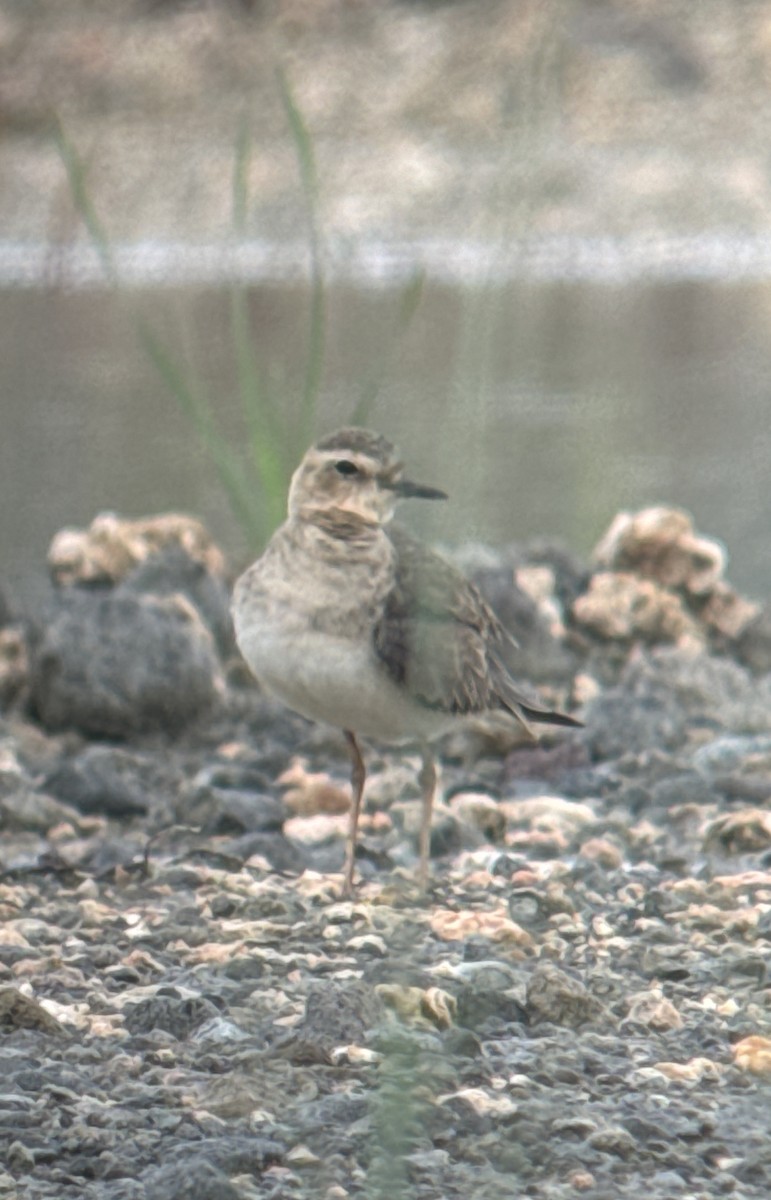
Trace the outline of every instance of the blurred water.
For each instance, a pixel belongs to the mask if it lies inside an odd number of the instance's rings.
[[[411,474],[450,492],[450,504],[410,507],[409,521],[428,537],[454,542],[472,538],[498,544],[539,534],[559,539],[585,555],[619,509],[669,502],[691,510],[701,530],[724,539],[730,553],[729,577],[744,591],[761,597],[771,592],[771,341],[768,332],[771,286],[763,281],[532,279],[495,284],[428,283],[406,338],[391,339],[402,283],[361,286],[339,280],[329,287],[324,385],[318,420],[322,431],[348,420],[364,386],[374,378],[382,384],[369,421],[401,446]],[[214,400],[224,430],[242,438],[227,287],[192,285],[113,292],[100,288],[0,289],[0,391],[3,423],[0,441],[0,588],[17,604],[34,603],[44,591],[46,547],[59,527],[88,523],[99,510],[138,515],[173,509],[199,513],[238,563],[249,552],[209,461],[139,344],[136,318],[144,319],[190,364]],[[250,320],[259,357],[282,382],[282,395],[297,395],[302,385],[308,296],[301,283],[284,282],[249,289]]]

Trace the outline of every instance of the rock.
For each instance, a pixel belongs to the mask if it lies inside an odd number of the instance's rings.
[[[584,590],[591,573],[587,563],[562,543],[536,537],[518,548],[510,547],[506,552],[508,558],[516,551],[515,561],[519,571],[519,563],[529,566],[548,567],[554,581],[554,594],[564,612],[569,612],[576,597]]]
[[[641,579],[630,573],[600,572],[592,577],[587,592],[577,598],[573,607],[573,619],[577,626],[597,636],[610,640],[628,640],[639,639],[650,643],[667,642],[698,646],[703,640],[698,624],[688,612],[682,599],[653,580]]]
[[[694,768],[708,779],[713,780],[740,769],[767,771],[771,768],[771,737],[767,733],[753,736],[721,736],[705,743],[696,750],[692,759]]]
[[[708,826],[704,840],[705,850],[719,846],[727,853],[743,854],[763,851],[771,845],[771,811],[766,809],[747,809],[722,815]]]
[[[49,735],[30,719],[15,718],[12,722],[0,722],[0,779],[9,771],[17,778],[23,778],[32,785],[34,778],[44,779],[61,760],[72,735]]]
[[[756,1035],[751,1035],[736,1043],[733,1048],[734,1060],[738,1069],[760,1075],[771,1076],[771,1037]]]
[[[34,832],[45,834],[57,826],[65,824],[77,829],[79,825],[78,814],[70,807],[51,796],[21,784],[17,789],[8,791],[0,799],[0,828],[9,832],[17,831]]]
[[[299,760],[295,760],[279,777],[278,782],[287,789],[284,795],[284,803],[296,815],[307,816],[319,813],[336,814],[348,812],[351,806],[351,797],[350,786],[339,782],[324,772],[309,772]]]
[[[763,608],[742,630],[735,648],[736,654],[740,661],[753,671],[760,674],[771,672],[771,604],[766,604]]]
[[[225,564],[222,554],[201,522],[193,517],[173,513],[129,521],[110,513],[103,513],[95,518],[87,530],[63,529],[54,538],[48,551],[48,564],[55,582],[60,585],[75,584],[116,583],[122,580],[139,564],[169,547],[180,548],[190,559],[202,564],[210,575],[225,579]]]
[[[242,834],[281,832],[286,816],[283,804],[271,796],[249,791],[211,787],[199,791],[191,800],[187,796],[179,806],[179,819],[203,827],[203,834],[238,836]]]
[[[730,643],[739,642],[760,615],[760,605],[741,596],[731,587],[722,581],[717,583],[698,610],[699,619],[710,632]]]
[[[487,984],[480,978],[461,988],[458,997],[457,1017],[459,1024],[484,1037],[505,1030],[505,1036],[510,1037],[523,1032],[528,1021],[525,1008],[511,987],[511,980],[504,985]]]
[[[577,1192],[591,1191],[596,1185],[596,1178],[589,1172],[581,1169],[577,1169],[570,1172],[567,1178],[569,1185]]]
[[[440,1103],[451,1105],[462,1115],[464,1108],[470,1109],[477,1117],[490,1116],[497,1120],[513,1118],[519,1109],[519,1105],[508,1096],[492,1093],[481,1088],[467,1088],[440,1098]]]
[[[542,615],[548,619],[551,632],[556,637],[564,637],[565,629],[561,611],[556,599],[556,577],[551,567],[544,565],[524,564],[515,569],[515,583],[539,608]]]
[[[507,799],[500,803],[501,810],[510,826],[524,825],[543,832],[560,832],[567,840],[576,836],[596,819],[595,813],[590,805],[574,801],[558,796],[545,794],[521,799]]]
[[[219,1017],[221,1013],[213,1003],[201,995],[182,995],[175,989],[167,989],[166,994],[158,994],[139,1001],[135,1005],[127,1004],[124,1017],[126,1028],[134,1035],[147,1034],[157,1029],[168,1032],[176,1039],[184,1039],[194,1030],[206,1022]]]
[[[233,1022],[217,1014],[196,1027],[190,1034],[191,1040],[225,1048],[229,1048],[235,1043],[241,1042],[248,1037],[247,1033]]]
[[[465,941],[471,938],[482,938],[494,943],[501,943],[529,951],[534,947],[533,937],[510,918],[506,910],[501,906],[494,910],[483,912],[468,910],[458,912],[441,908],[434,909],[430,922],[432,931],[442,940],[451,941]]]
[[[294,1062],[331,1062],[331,1053],[337,1046],[362,1043],[365,1033],[379,1023],[383,1014],[383,1004],[376,991],[362,981],[351,980],[346,983],[316,983],[308,996],[302,1021],[276,1045],[276,1049]]]
[[[690,514],[678,509],[663,507],[653,507],[634,513],[620,512],[593,552],[593,557],[599,566],[618,572],[631,572],[640,578],[654,581],[664,588],[681,590],[695,596],[708,595],[721,578],[726,562],[725,550],[718,541],[695,534]]]
[[[715,793],[702,776],[695,771],[682,771],[667,775],[656,783],[650,791],[649,805],[669,810],[679,805],[688,804],[706,806],[715,802]]]
[[[488,842],[500,842],[505,831],[505,817],[497,801],[488,794],[464,791],[453,795],[448,806],[462,822],[477,830]]]
[[[692,1083],[705,1079],[716,1082],[720,1079],[722,1072],[721,1065],[703,1056],[698,1056],[684,1063],[663,1061],[657,1062],[650,1068],[641,1068],[637,1074],[657,1073],[674,1082]]]
[[[662,647],[635,655],[624,667],[618,685],[605,688],[597,699],[589,704],[586,714],[587,728],[583,736],[596,759],[615,759],[627,753],[650,752],[653,748],[670,751],[684,743],[689,728],[703,726],[739,732],[771,732],[771,680],[758,680],[731,660],[704,654],[693,655],[682,650]]]
[[[546,926],[552,911],[543,892],[539,889],[521,886],[512,888],[509,894],[508,903],[509,913],[513,921],[518,925],[530,931],[542,931]]]
[[[272,784],[272,775],[262,768],[262,759],[257,759],[253,762],[226,761],[218,760],[205,764],[192,781],[193,788],[196,793],[205,791],[209,786],[218,789],[265,793]],[[219,747],[218,754],[223,754],[223,748]]]
[[[0,707],[5,708],[11,705],[23,694],[28,681],[29,661],[26,637],[20,626],[7,625],[0,629]]]
[[[604,1013],[602,1004],[590,994],[584,984],[551,963],[544,963],[536,968],[528,982],[526,994],[526,1008],[532,1023],[547,1021],[553,1024],[577,1028],[586,1023],[598,1020]]]
[[[31,674],[33,708],[48,729],[75,728],[88,735],[123,738],[148,730],[174,734],[211,707],[222,690],[221,674],[211,637],[194,609],[183,599],[72,590],[58,595],[53,614],[35,649]]]
[[[226,657],[235,651],[235,642],[230,613],[230,595],[222,573],[208,568],[206,562],[192,555],[181,545],[172,543],[146,558],[127,574],[119,590],[123,593],[162,596],[182,595],[193,605],[212,634],[221,656]]]
[[[640,638],[652,642],[670,642],[697,647],[707,633],[718,648],[740,645],[746,636],[746,647],[753,645],[750,631],[760,619],[759,605],[740,596],[722,577],[727,557],[720,543],[696,534],[690,516],[679,510],[662,507],[618,515],[593,555],[602,572],[593,576],[587,591],[576,599],[572,614],[578,626],[606,639]]]
[[[623,861],[623,854],[620,848],[613,842],[606,838],[594,837],[588,839],[582,843],[579,849],[579,856],[586,861],[596,863],[603,868],[611,871],[619,868]]]
[[[26,769],[17,753],[18,739],[11,735],[0,741],[0,828],[9,833],[16,831],[45,834],[57,826],[68,826],[74,831],[80,828],[79,814],[60,796],[52,795],[40,789],[41,777]]]
[[[680,1014],[672,1002],[664,996],[661,988],[653,988],[628,997],[628,1020],[641,1023],[657,1030],[681,1029],[684,1023]]]
[[[376,986],[376,993],[385,1006],[394,1012],[405,1022],[426,1022],[440,1029],[447,1029],[453,1024],[457,1013],[457,1002],[454,996],[438,987],[423,988],[398,984],[381,984]]]
[[[31,1173],[35,1165],[35,1155],[24,1143],[19,1140],[15,1140],[8,1148],[5,1158],[8,1165],[19,1175],[25,1176]]]
[[[167,1164],[153,1168],[145,1175],[143,1195],[146,1200],[242,1200],[242,1193],[234,1187],[224,1172],[196,1154],[192,1156],[190,1161]]]
[[[228,840],[221,847],[223,852],[243,862],[247,862],[252,859],[262,859],[272,870],[297,876],[307,869],[311,856],[305,852],[304,848],[280,832],[262,832],[256,831],[243,834]],[[336,864],[335,869],[342,869],[342,849],[340,853],[340,864]]]
[[[62,1024],[54,1017],[36,1000],[14,987],[2,987],[0,991],[0,1027],[7,1029],[34,1029],[47,1033],[61,1035],[64,1031]]]
[[[671,750],[683,743],[687,729],[687,715],[665,682],[655,678],[633,679],[638,673],[635,665],[625,672],[618,686],[609,688],[589,706],[586,714],[587,728],[585,736],[591,752],[599,760],[616,759],[625,754],[640,754],[653,748]]]
[[[45,786],[51,794],[85,814],[100,814],[116,818],[123,818],[146,813],[148,809],[148,798],[143,787],[139,773],[140,760],[129,752],[111,747],[90,746],[75,758],[63,762],[46,777]]]
[[[590,1134],[587,1139],[587,1144],[593,1149],[603,1152],[613,1154],[623,1159],[629,1158],[636,1150],[636,1141],[627,1130],[618,1126],[610,1126],[596,1131]]]

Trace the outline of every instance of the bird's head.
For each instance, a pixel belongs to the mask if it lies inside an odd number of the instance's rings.
[[[309,519],[324,513],[332,519],[337,511],[344,519],[352,516],[368,526],[383,525],[391,519],[397,501],[402,498],[447,499],[446,494],[435,488],[418,484],[404,478],[402,464],[393,445],[380,435],[364,429],[345,428],[322,439],[307,452],[292,478],[289,494],[289,516]]]

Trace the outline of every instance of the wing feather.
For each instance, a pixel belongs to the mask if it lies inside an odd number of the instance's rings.
[[[374,629],[374,644],[377,655],[392,679],[428,708],[460,716],[500,709],[508,710],[527,727],[529,720],[578,725],[577,720],[552,711],[519,690],[508,672],[505,660],[506,649],[516,645],[476,587],[457,568],[416,540],[398,525],[387,528],[395,550],[396,566],[394,586],[385,599],[383,611]]]

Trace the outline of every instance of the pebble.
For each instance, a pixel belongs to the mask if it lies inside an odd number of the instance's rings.
[[[587,730],[475,762],[444,753],[428,895],[415,889],[417,795],[413,755],[367,747],[372,771],[362,823],[362,881],[353,900],[340,897],[340,876],[349,802],[348,767],[341,735],[292,718],[242,682],[216,701],[204,721],[178,725],[174,738],[124,725],[122,745],[77,732],[43,733],[31,717],[0,721],[0,815],[4,828],[0,882],[0,1071],[1,1193],[49,1200],[170,1200],[360,1195],[368,1189],[450,1200],[522,1197],[671,1200],[672,1195],[768,1200],[771,1174],[763,1149],[771,1134],[763,1090],[771,1072],[771,1023],[767,971],[771,884],[765,779],[771,775],[771,686],[724,647],[720,657],[692,647],[586,643],[558,659],[583,658]],[[563,587],[557,564],[552,573],[527,576],[542,617],[554,603],[572,634],[570,607],[590,576],[575,572]],[[159,576],[142,574],[130,603],[145,604]],[[501,602],[507,585],[502,570],[494,582]],[[301,793],[295,812],[286,800],[293,786]]]
[[[734,1045],[733,1049],[734,1061],[741,1070],[748,1071],[754,1074],[771,1076],[771,1037],[758,1035],[753,1035],[743,1039]]]

